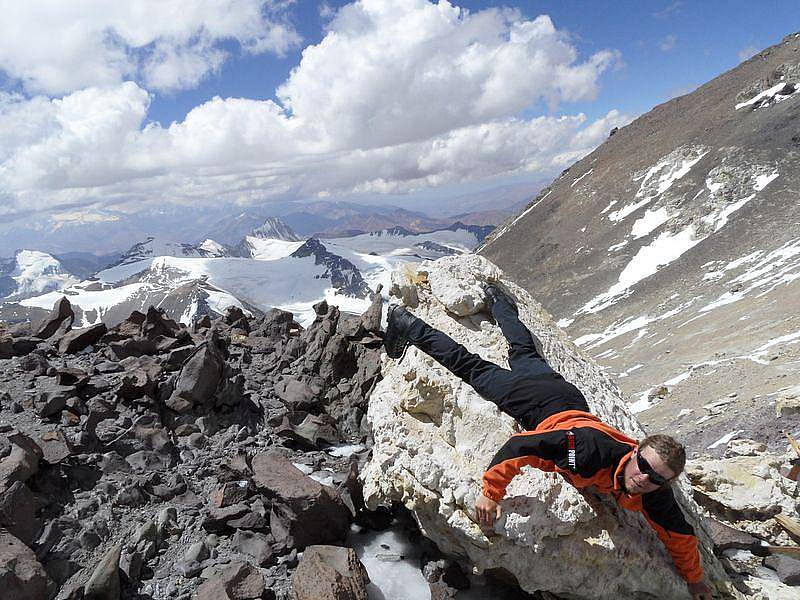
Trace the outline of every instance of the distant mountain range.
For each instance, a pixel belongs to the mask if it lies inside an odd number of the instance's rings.
[[[5,299],[0,305],[0,318],[12,322],[40,317],[63,295],[67,295],[76,313],[79,327],[102,321],[112,325],[127,317],[132,310],[142,310],[151,305],[165,309],[170,317],[188,324],[206,314],[223,314],[228,306],[236,306],[254,315],[273,306],[291,310],[303,321],[313,320],[313,304],[325,299],[346,311],[363,312],[368,305],[370,292],[380,283],[388,285],[391,270],[402,262],[416,261],[469,251],[483,241],[492,227],[457,224],[429,232],[418,233],[399,227],[333,239],[303,238],[279,218],[269,217],[236,244],[230,246],[208,239],[196,245],[149,237],[134,245],[110,266],[89,277],[79,278],[72,274],[53,256],[41,252],[23,251],[3,268],[11,274],[0,278]]]
[[[105,256],[115,252],[120,253],[151,236],[158,239],[176,240],[196,246],[208,237],[223,245],[235,245],[261,225],[271,216],[279,217],[300,236],[325,238],[354,235],[399,226],[415,232],[428,231],[448,226],[456,221],[472,225],[494,225],[517,211],[534,196],[542,184],[535,182],[522,182],[448,197],[434,191],[427,196],[361,197],[358,201],[332,200],[271,202],[267,205],[243,207],[221,204],[196,211],[189,207],[166,202],[158,205],[144,204],[136,213],[100,206],[64,213],[40,213],[0,222],[0,256],[12,256],[18,249],[33,248],[55,255],[71,255],[84,263],[89,255]]]

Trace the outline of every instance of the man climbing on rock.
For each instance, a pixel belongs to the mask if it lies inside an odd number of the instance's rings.
[[[511,480],[527,465],[549,472],[556,472],[580,490],[592,486],[597,492],[613,496],[623,509],[641,512],[669,551],[694,600],[711,600],[711,589],[705,584],[696,538],[675,499],[669,484],[684,470],[685,450],[670,436],[654,435],[637,442],[593,416],[582,393],[549,366],[537,349],[537,340],[520,320],[516,306],[495,284],[489,284],[484,289],[492,314],[509,344],[509,370],[484,360],[398,305],[390,306],[384,343],[389,357],[400,358],[409,344],[413,344],[474,388],[477,393],[517,420],[526,431],[512,436],[495,455],[483,477],[483,493],[476,503],[476,516],[481,525],[490,526],[501,516],[501,501]]]

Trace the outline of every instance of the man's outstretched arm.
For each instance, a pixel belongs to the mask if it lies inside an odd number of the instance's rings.
[[[483,496],[494,502],[499,502],[504,497],[506,489],[511,480],[518,474],[523,466],[529,465],[544,471],[566,471],[568,450],[567,439],[567,431],[549,431],[548,432],[534,433],[527,432],[514,435],[500,448],[483,477]]]

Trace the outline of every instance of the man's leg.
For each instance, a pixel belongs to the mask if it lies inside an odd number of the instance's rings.
[[[535,345],[538,341],[526,326],[520,321],[517,308],[506,294],[491,283],[484,288],[485,293],[491,301],[491,312],[509,345],[509,363],[513,371],[532,376],[554,373],[554,371],[540,354]]]
[[[387,339],[391,331],[398,332],[405,336],[409,342],[430,356],[454,374],[470,385],[484,398],[494,403],[502,410],[517,420],[522,420],[525,416],[525,404],[508,401],[512,385],[516,378],[511,372],[472,353],[444,333],[433,328],[424,321],[413,315],[400,306],[390,312]]]

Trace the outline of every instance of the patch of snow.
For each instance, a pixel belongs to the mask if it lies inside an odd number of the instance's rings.
[[[629,405],[629,409],[633,414],[637,414],[649,409],[653,407],[657,404],[654,397],[652,400],[649,396],[649,390],[641,392],[638,399],[630,404]]]
[[[562,328],[566,328],[570,326],[574,321],[574,319],[566,318],[562,318],[557,321],[556,325]]]
[[[593,172],[593,168],[591,168],[585,173],[577,178],[572,182],[570,187],[573,187],[578,183],[584,178]]]
[[[622,248],[628,244],[630,240],[625,240],[620,243],[613,245],[608,248],[608,252],[614,252]]]
[[[251,249],[251,257],[257,260],[272,261],[287,257],[293,253],[305,243],[304,241],[287,241],[279,239],[263,238],[251,236],[245,238],[247,244]]]
[[[800,342],[800,331],[788,334],[771,339],[767,342],[758,348],[751,354],[737,357],[737,358],[748,359],[760,364],[768,365],[770,361],[764,360],[764,356],[768,353],[769,349],[781,344],[785,344],[788,345]]]
[[[742,108],[753,104],[763,99],[772,98],[786,85],[783,81],[768,89],[761,92],[752,98],[744,102],[735,105],[735,110],[738,110]]]
[[[677,414],[677,418],[681,418],[685,416],[687,416],[693,412],[693,409],[692,409],[686,408],[688,409],[683,409]]]
[[[641,248],[620,274],[618,282],[611,287],[608,291],[594,298],[584,305],[576,314],[598,312],[612,305],[622,297],[637,283],[655,273],[659,268],[671,263],[700,242],[704,238],[696,238],[693,224],[675,234],[668,232],[663,232],[648,245]]]
[[[779,174],[777,171],[773,173],[768,175],[757,175],[755,178],[754,188],[756,191],[760,191],[764,189],[768,184],[779,176]]]
[[[742,430],[737,430],[729,433],[719,439],[715,442],[707,446],[707,449],[713,449],[721,445],[726,445],[733,439],[738,435],[744,431]]]
[[[208,257],[223,257],[228,255],[227,249],[222,245],[215,241],[211,239],[205,239],[198,247],[198,249],[206,253]]]
[[[631,234],[636,240],[647,235],[667,221],[671,217],[666,207],[662,207],[656,210],[647,210],[644,216],[637,220],[632,227]]]
[[[688,174],[692,167],[708,153],[702,150],[695,158],[677,158],[673,157],[674,152],[667,156],[647,171],[635,196],[636,201],[608,215],[609,220],[618,222],[664,193],[676,182]],[[649,185],[652,178],[656,178],[655,185]]]
[[[702,221],[712,226],[715,233],[727,224],[730,215],[737,211],[755,197],[755,193],[746,197],[736,202],[726,205],[723,209],[702,217]]]
[[[669,386],[674,386],[689,378],[691,374],[691,370],[680,374],[664,382],[664,385]]]
[[[599,213],[602,215],[607,213],[618,201],[617,200],[613,200]]]
[[[337,457],[348,457],[364,450],[366,448],[361,444],[344,444],[326,449],[326,452],[331,455]]]
[[[369,600],[418,600],[429,599],[431,594],[429,584],[424,578],[420,569],[420,549],[402,536],[396,529],[392,528],[383,531],[368,531],[363,533],[352,530],[345,545],[353,548],[366,569],[371,582],[368,586]]]
[[[297,469],[304,473],[304,474],[309,475],[313,472],[313,468],[307,465],[300,463],[292,463]]]

